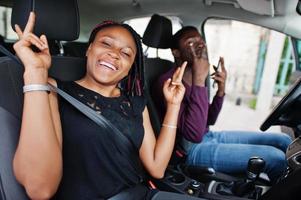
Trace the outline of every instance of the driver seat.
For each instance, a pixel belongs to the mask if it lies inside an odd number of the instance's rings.
[[[28,198],[24,189],[17,181],[13,173],[13,168],[12,164],[14,155],[19,138],[22,114],[23,100],[23,95],[22,91],[23,83],[23,74],[24,70],[22,66],[7,56],[5,57],[0,57],[0,94],[2,98],[0,98],[0,187],[0,200],[27,200]],[[36,21],[35,32],[38,36],[42,33],[46,35],[49,40],[60,40],[71,41],[77,39],[79,35],[79,17],[77,0],[63,0],[41,1],[28,0],[26,1],[19,1],[13,5],[12,20],[12,24],[19,24],[23,29],[27,21],[30,11],[34,10],[38,17]],[[85,74],[85,61],[83,58],[56,56],[52,56],[52,66],[48,75],[61,80],[77,80]],[[59,23],[53,23],[54,20]]]
[[[148,58],[146,54],[145,58],[144,63],[145,90],[144,91],[145,96],[147,99],[147,107],[149,111],[152,126],[157,136],[159,134],[161,127],[161,123],[159,119],[159,114],[155,105],[152,93],[151,94],[152,88],[152,84],[158,79],[160,75],[166,72],[172,68],[173,64],[171,61],[159,58],[158,56],[154,58]],[[151,47],[158,49],[169,49],[172,35],[172,25],[171,21],[167,18],[157,14],[153,14],[143,35],[142,41],[148,48]]]

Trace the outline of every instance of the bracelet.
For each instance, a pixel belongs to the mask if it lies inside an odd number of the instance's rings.
[[[177,129],[177,126],[166,124],[165,125],[163,122],[162,127],[166,127],[174,129]]]
[[[48,85],[40,84],[31,84],[27,85],[24,85],[23,88],[23,93],[34,91],[45,91],[50,92],[50,87]]]

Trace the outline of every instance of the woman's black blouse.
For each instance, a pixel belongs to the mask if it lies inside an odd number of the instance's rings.
[[[105,199],[114,195],[127,188],[132,187],[141,182],[143,178],[143,171],[139,165],[139,151],[144,135],[143,121],[142,114],[146,103],[144,98],[140,97],[129,97],[123,94],[118,97],[105,97],[74,82],[65,82],[57,81],[58,87],[88,106],[107,119],[127,137],[134,148],[135,154],[130,157],[122,152],[118,147],[118,138],[112,130],[101,127],[91,120],[62,98],[58,97],[63,137],[63,176],[57,193],[55,199],[70,200]]]

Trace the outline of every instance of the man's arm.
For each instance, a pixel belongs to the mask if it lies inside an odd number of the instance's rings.
[[[225,92],[225,85],[227,74],[227,72],[224,65],[224,61],[223,57],[220,57],[221,69],[221,71],[218,71],[216,68],[216,72],[212,74],[213,76],[214,82],[215,80],[218,86],[218,89],[214,98],[210,106],[209,107],[208,118],[207,125],[214,125],[221,110],[224,98]]]
[[[179,119],[178,124],[178,128],[183,137],[189,141],[197,143],[201,141],[203,137],[207,130],[207,126],[208,108],[209,105],[208,100],[207,87],[194,86],[188,87],[186,85],[186,91],[184,99],[181,106]]]
[[[212,102],[209,107],[208,116],[207,126],[212,125],[214,125],[222,108],[223,100],[224,100],[224,96],[221,96],[215,95]]]

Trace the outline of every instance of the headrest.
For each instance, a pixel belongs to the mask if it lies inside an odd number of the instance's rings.
[[[154,14],[151,18],[145,31],[143,37],[142,42],[146,45],[150,47],[166,49],[166,48],[170,48],[171,41],[172,35],[172,25],[171,21],[167,18],[163,16],[157,15],[159,14]]]
[[[76,40],[79,35],[79,14],[78,9],[77,0],[15,0],[13,7],[11,21],[11,25],[14,30],[14,24],[18,24],[23,30],[27,22],[30,12],[34,11],[36,15],[36,21],[34,31],[35,34],[39,36],[42,34],[46,35],[48,39],[55,40],[60,40],[69,41]]]

